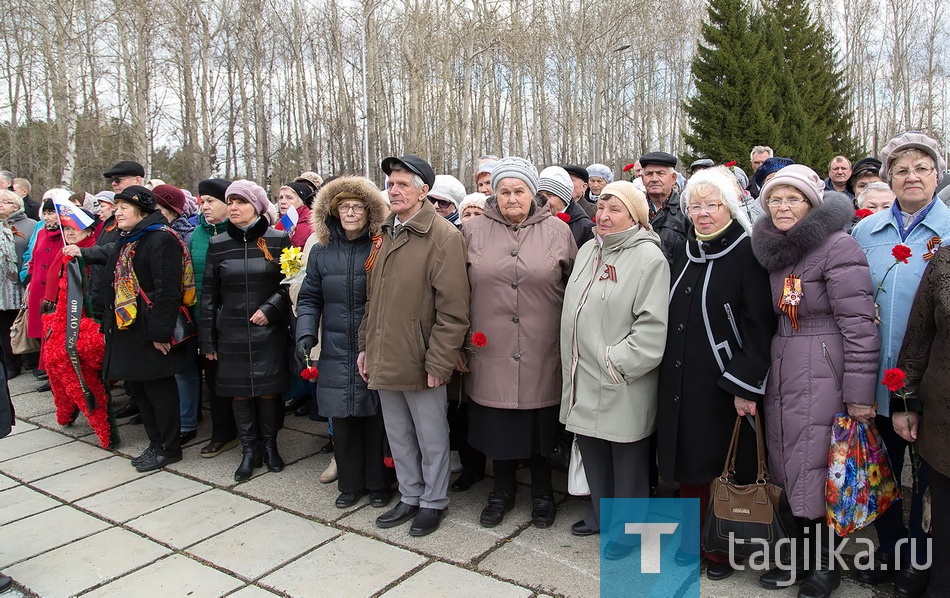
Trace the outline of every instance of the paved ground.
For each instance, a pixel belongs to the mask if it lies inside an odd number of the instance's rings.
[[[2,597],[23,596],[215,597],[255,598],[273,596],[486,597],[597,596],[599,587],[598,538],[573,538],[568,529],[585,509],[584,501],[561,494],[557,524],[543,531],[530,526],[529,492],[520,492],[518,505],[501,526],[489,531],[476,523],[491,482],[482,482],[466,493],[452,493],[450,508],[439,532],[424,538],[410,538],[406,526],[380,531],[372,522],[381,513],[364,501],[349,510],[335,509],[336,486],[316,482],[330,457],[317,451],[326,441],[326,425],[289,416],[278,441],[288,467],[280,474],[262,472],[238,486],[231,478],[240,458],[237,449],[210,460],[197,455],[211,433],[207,417],[197,438],[185,448],[185,460],[159,473],[137,474],[128,461],[148,445],[141,426],[122,425],[123,444],[115,451],[102,450],[82,417],[71,429],[57,426],[50,394],[32,392],[38,384],[28,373],[9,382],[19,420],[12,435],[0,441],[0,571],[13,577],[17,585]],[[771,592],[760,590],[751,571],[718,583],[702,580],[701,595],[744,598],[796,596],[794,589]],[[847,578],[836,596],[890,596]],[[564,477],[556,478],[557,487],[564,489]]]

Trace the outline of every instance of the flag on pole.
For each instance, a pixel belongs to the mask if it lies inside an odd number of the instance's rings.
[[[299,216],[296,209],[291,206],[275,225],[275,229],[287,231],[289,234],[297,224],[299,220]]]
[[[79,231],[89,228],[95,222],[88,215],[68,200],[53,197],[52,200],[58,217],[62,226],[67,226]]]

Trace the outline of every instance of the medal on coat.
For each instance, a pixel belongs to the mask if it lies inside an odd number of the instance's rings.
[[[374,265],[381,247],[383,239],[382,235],[377,235],[371,238],[373,246],[370,254],[364,264],[365,271],[369,272]]]
[[[941,248],[942,244],[942,240],[940,236],[935,236],[928,241],[927,246],[928,252],[923,255],[924,261],[929,262],[934,256],[937,251]]]
[[[790,273],[784,282],[783,292],[778,305],[779,309],[789,317],[792,326],[795,330],[799,330],[799,326],[797,312],[803,296],[800,278]]]
[[[609,280],[613,282],[617,282],[616,270],[614,266],[609,264],[604,264],[604,270],[598,279],[600,281]]]

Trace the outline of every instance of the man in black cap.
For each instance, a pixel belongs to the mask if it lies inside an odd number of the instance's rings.
[[[561,167],[567,171],[571,178],[573,185],[573,190],[572,201],[577,202],[584,210],[590,218],[595,218],[597,207],[597,203],[589,200],[589,174],[586,168],[578,165],[565,165]]]
[[[134,185],[142,185],[145,177],[145,171],[143,166],[137,162],[133,161],[124,160],[119,162],[103,173],[104,177],[109,180],[113,192],[117,194],[121,192],[128,187]]]
[[[643,169],[641,175],[647,194],[651,225],[660,237],[662,251],[670,263],[684,250],[686,242],[686,234],[689,222],[685,213],[681,210],[679,195],[673,188],[676,178],[675,166],[678,158],[666,152],[652,152],[641,156],[640,161]]]
[[[382,225],[381,244],[367,262],[367,304],[359,332],[358,369],[370,389],[378,391],[402,499],[397,506],[375,519],[379,528],[392,528],[412,519],[409,535],[424,536],[436,530],[449,501],[447,495],[450,474],[446,382],[451,378],[469,327],[469,286],[465,268],[466,255],[463,237],[456,227],[440,216],[426,197],[436,179],[430,164],[418,156],[386,157],[381,168],[389,177],[388,193],[392,212]]]

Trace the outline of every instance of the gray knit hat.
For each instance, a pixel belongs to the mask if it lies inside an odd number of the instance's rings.
[[[573,184],[567,171],[561,167],[557,166],[551,166],[542,170],[539,177],[538,191],[547,191],[553,193],[557,196],[567,205],[571,202],[573,194]]]
[[[491,176],[491,188],[497,190],[499,182],[506,178],[515,178],[521,180],[526,183],[533,195],[537,193],[539,182],[539,176],[536,167],[526,159],[518,157],[507,157],[500,160],[496,163]]]
[[[603,164],[596,163],[588,166],[586,170],[587,170],[589,177],[599,177],[606,181],[609,185],[614,179],[613,173],[609,167]]]
[[[893,137],[881,151],[881,161],[880,176],[885,182],[890,182],[891,155],[899,151],[912,148],[920,150],[932,158],[936,169],[938,184],[942,178],[946,165],[942,157],[938,142],[922,132],[909,131]]]

